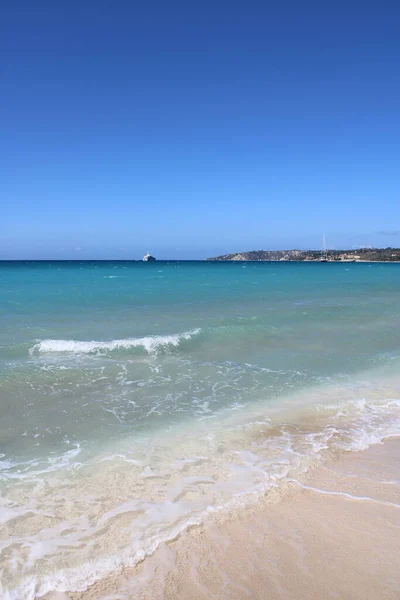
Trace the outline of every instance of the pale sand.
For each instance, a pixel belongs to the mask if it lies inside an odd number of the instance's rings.
[[[333,458],[316,468],[299,482],[293,482],[275,495],[262,498],[251,507],[223,516],[219,514],[209,519],[204,525],[193,527],[174,541],[160,546],[156,553],[136,567],[97,583],[84,593],[52,594],[45,598],[81,600],[151,599],[186,600],[261,600],[302,599],[379,600],[400,599],[400,438],[387,440],[383,445],[376,445],[363,452],[347,452]]]

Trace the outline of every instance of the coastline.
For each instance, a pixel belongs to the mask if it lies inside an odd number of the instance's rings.
[[[397,476],[400,457],[400,437],[393,437],[359,452],[340,452],[319,463],[305,474],[257,500],[249,507],[212,515],[200,525],[189,528],[174,540],[160,545],[156,552],[134,567],[126,569],[95,583],[84,592],[52,593],[46,595],[42,600],[91,600],[154,599],[205,600],[210,598],[255,599],[270,599],[338,598],[352,600],[393,600],[398,597],[400,561],[396,547],[399,541],[400,513],[400,481]]]
[[[324,240],[322,250],[309,249],[307,250],[291,249],[273,250],[251,250],[226,254],[208,258],[207,260],[216,261],[260,261],[307,262],[400,262],[400,249],[391,247],[379,248],[327,249]]]
[[[205,259],[205,262],[215,262],[219,263],[228,262],[239,262],[270,263],[317,263],[348,264],[355,264],[359,263],[368,264],[400,264],[400,260],[392,260],[388,261],[382,260],[365,260],[361,259],[357,260],[333,260],[327,259],[326,261],[322,261],[318,259],[289,260],[271,259]]]

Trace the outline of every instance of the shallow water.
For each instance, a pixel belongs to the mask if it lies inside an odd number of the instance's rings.
[[[400,264],[226,263],[180,262],[135,263],[125,262],[0,263],[0,561],[4,591],[11,598],[34,598],[52,590],[81,590],[95,580],[124,565],[130,565],[208,513],[251,501],[332,452],[362,449],[388,435],[399,434],[400,362]]]

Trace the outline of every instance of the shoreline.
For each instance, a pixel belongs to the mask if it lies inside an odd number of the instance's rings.
[[[400,513],[400,481],[397,476],[400,457],[400,437],[390,437],[359,452],[342,451],[319,463],[298,479],[292,479],[284,486],[258,499],[250,506],[212,515],[202,523],[188,528],[174,540],[161,544],[156,551],[134,567],[126,568],[91,585],[85,592],[49,593],[41,600],[118,600],[127,599],[205,600],[211,598],[246,599],[326,598],[333,597],[351,600],[393,600],[398,597],[400,562],[396,548],[399,541]]]
[[[318,259],[290,260],[282,260],[278,259],[274,260],[266,259],[227,259],[223,260],[217,259],[205,259],[204,263],[205,262],[224,263],[225,262],[239,263],[243,262],[250,263],[287,263],[319,263],[326,264],[324,263],[343,264],[355,264],[359,263],[368,264],[400,264],[400,260],[393,260],[389,261],[381,260],[333,260],[327,259],[326,261],[322,261]]]
[[[392,369],[376,372],[369,371],[352,380],[322,387],[314,386],[283,397],[276,404],[248,407],[244,416],[232,411],[214,430],[209,420],[197,422],[175,448],[172,430],[164,439],[159,439],[151,469],[142,470],[149,462],[145,455],[130,452],[126,444],[108,449],[69,478],[59,514],[35,514],[13,524],[6,534],[25,534],[35,526],[41,537],[37,545],[36,556],[41,553],[46,560],[36,561],[35,572],[8,587],[10,598],[93,600],[147,598],[186,598],[175,593],[169,596],[162,591],[175,571],[185,569],[188,564],[180,562],[181,550],[169,565],[167,572],[163,571],[165,552],[171,559],[171,539],[186,541],[201,522],[206,528],[213,523],[246,521],[256,506],[273,505],[276,498],[291,497],[295,477],[303,482],[330,457],[351,455],[346,450],[362,449],[399,433],[398,408],[399,387],[397,377],[392,378]],[[39,489],[34,497],[41,508],[52,496],[48,485]],[[240,546],[242,536],[220,529],[218,535],[223,546],[234,538]],[[139,595],[142,578],[146,579],[146,587],[157,586],[151,596]],[[255,550],[251,544],[243,559],[245,573],[249,568],[247,555]],[[149,569],[160,574],[161,580],[146,577]],[[218,569],[224,571],[227,564],[217,555]],[[57,495],[49,508],[53,511],[60,499]],[[204,446],[204,441],[211,435],[211,447]],[[125,594],[126,581],[134,589]],[[207,539],[204,552],[209,552],[210,543]],[[76,521],[81,513],[86,521]],[[110,462],[108,458],[121,457],[122,462],[117,459]],[[196,550],[196,555],[204,551],[202,546]],[[77,503],[82,499],[83,509]]]

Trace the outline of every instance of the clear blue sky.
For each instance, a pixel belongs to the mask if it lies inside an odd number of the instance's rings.
[[[1,61],[0,228],[0,258],[140,258],[148,248],[159,258],[201,258],[221,253],[251,249],[320,247],[323,231],[330,247],[365,245],[400,246],[400,2],[343,2],[187,1],[135,2],[131,0],[4,0],[0,28]]]

